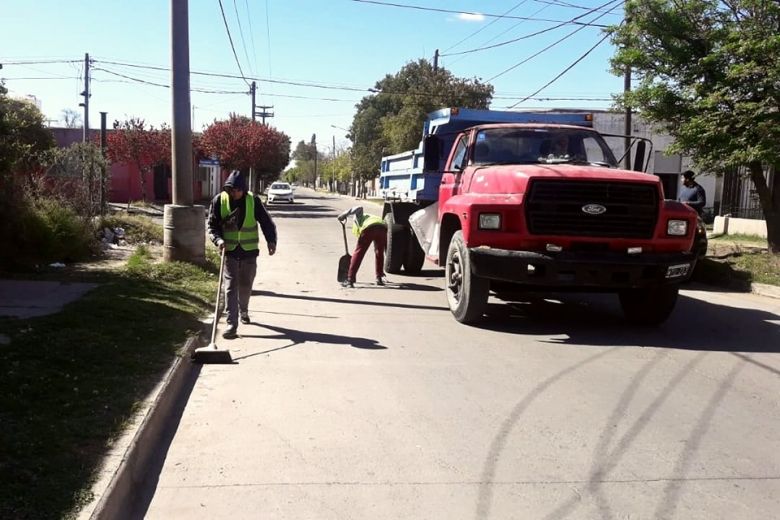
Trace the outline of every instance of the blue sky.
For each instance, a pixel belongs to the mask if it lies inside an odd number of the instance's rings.
[[[579,21],[601,24],[620,23],[623,5],[618,1],[592,14],[579,7],[595,8],[607,2],[587,0],[376,0],[382,2],[461,12],[455,13],[405,8],[353,0],[221,0],[244,75],[258,79],[258,105],[273,105],[275,116],[269,123],[289,135],[294,145],[315,133],[324,150],[329,150],[334,136],[338,147],[348,144],[340,127],[349,128],[356,103],[384,75],[398,71],[405,63],[424,57],[431,60],[437,47],[443,55],[439,64],[461,77],[490,79],[581,27],[569,24],[516,42],[462,55],[456,53],[516,39],[586,14]],[[126,65],[170,67],[169,0],[0,0],[0,76],[14,96],[35,95],[48,119],[61,120],[63,108],[80,109],[85,52],[94,60],[91,87],[90,126],[99,127],[99,111],[108,111],[109,122],[136,115],[156,125],[170,121],[170,89],[136,81],[169,84],[169,72]],[[623,79],[610,74],[608,61],[614,50],[607,40],[538,96],[518,105],[518,109],[545,107],[606,108],[610,95],[622,89]],[[534,58],[489,81],[496,89],[492,108],[503,109],[537,90],[574,62],[603,37],[600,28],[588,26]],[[190,0],[190,70],[239,76],[222,19],[218,0]],[[241,79],[192,75],[191,87],[219,93],[192,92],[195,130],[232,112],[250,115],[251,104],[247,84]],[[72,63],[17,63],[18,61],[76,60]],[[554,21],[520,20],[520,16]],[[281,82],[307,83],[293,86]]]

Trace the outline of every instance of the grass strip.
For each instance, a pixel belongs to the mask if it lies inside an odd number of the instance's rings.
[[[92,497],[88,494],[98,468],[112,441],[120,435],[127,423],[170,365],[187,336],[200,329],[199,319],[210,310],[216,289],[216,266],[212,264],[206,269],[182,263],[155,263],[146,248],[139,248],[123,269],[107,272],[78,274],[77,279],[101,284],[81,299],[68,305],[58,314],[25,320],[7,319],[0,320],[0,331],[11,339],[9,344],[0,347],[0,519],[72,518]]]

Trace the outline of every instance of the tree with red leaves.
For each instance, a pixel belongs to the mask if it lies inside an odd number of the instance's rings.
[[[135,165],[139,173],[143,201],[146,200],[146,176],[151,173],[154,167],[161,164],[171,165],[171,130],[164,123],[158,130],[153,126],[147,127],[145,121],[139,118],[131,118],[125,121],[115,121],[113,126],[115,130],[107,135],[108,147],[108,156],[112,162],[122,162]]]
[[[217,158],[222,166],[229,169],[246,170],[253,167],[260,178],[268,181],[275,180],[289,162],[290,140],[287,135],[273,128],[232,113],[228,120],[215,121],[203,132],[198,146],[207,154]]]

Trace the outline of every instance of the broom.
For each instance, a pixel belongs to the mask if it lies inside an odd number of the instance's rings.
[[[192,353],[191,358],[194,362],[215,364],[224,363],[233,363],[229,350],[224,349],[219,349],[215,341],[219,314],[219,310],[220,298],[222,291],[223,274],[225,262],[225,250],[221,250],[221,257],[217,295],[212,327],[211,341],[207,346],[196,349]]]

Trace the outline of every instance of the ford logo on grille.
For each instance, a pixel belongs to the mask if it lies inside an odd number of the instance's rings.
[[[599,215],[604,213],[608,210],[605,206],[598,204],[586,204],[581,208],[584,213],[591,215]]]

